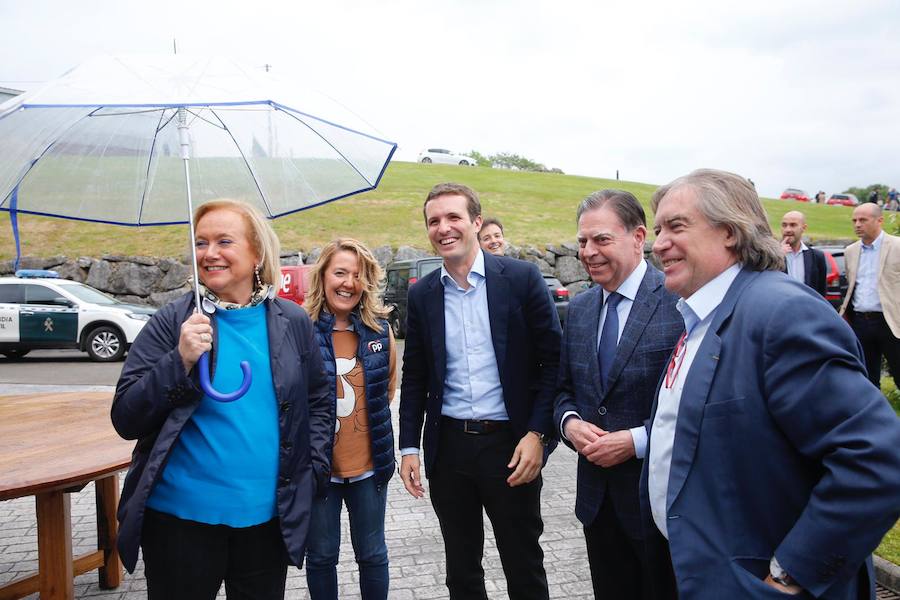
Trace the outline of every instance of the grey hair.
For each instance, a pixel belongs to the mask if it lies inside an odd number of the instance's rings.
[[[646,216],[643,208],[635,196],[627,191],[615,189],[603,189],[592,193],[582,200],[577,210],[576,223],[580,221],[581,216],[586,212],[599,209],[608,205],[620,220],[627,231],[632,231],[641,226],[646,227]]]
[[[661,202],[669,193],[682,188],[690,188],[696,195],[698,210],[713,226],[727,228],[735,238],[734,254],[743,265],[755,271],[783,270],[784,258],[768,222],[767,216],[754,187],[747,179],[729,172],[712,169],[698,169],[657,189],[652,198],[651,205],[655,214]]]

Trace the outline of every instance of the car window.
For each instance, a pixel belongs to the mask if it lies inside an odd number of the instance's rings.
[[[419,264],[419,278],[422,278],[434,271],[439,269],[441,265],[441,261],[426,261]]]
[[[398,276],[399,274],[397,270],[392,270],[387,272],[386,288],[387,290],[394,291],[398,284]]]
[[[23,295],[22,285],[16,284],[9,284],[7,285],[0,285],[0,303],[13,303],[17,304],[22,303]]]
[[[24,303],[28,304],[45,305],[56,305],[55,299],[63,295],[55,290],[39,285],[31,284],[23,285],[24,289]]]
[[[409,282],[409,268],[405,268],[397,271],[398,284],[397,288],[398,292],[405,292],[408,290]]]
[[[66,291],[77,297],[80,300],[91,303],[102,305],[110,305],[121,304],[119,301],[89,286],[78,283],[73,283],[65,286]]]

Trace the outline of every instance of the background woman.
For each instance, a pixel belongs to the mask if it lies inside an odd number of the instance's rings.
[[[275,297],[273,286],[280,274],[278,237],[254,207],[228,199],[201,204],[194,216],[203,311],[211,316],[195,312],[193,292],[170,303],[155,314],[132,346],[119,380],[112,408],[112,422],[122,438],[138,440],[119,506],[119,547],[126,569],[134,571],[138,547],[142,547],[149,599],[214,599],[223,581],[229,598],[283,599],[287,564],[302,565],[308,526],[308,512],[314,494],[327,483],[334,423],[334,407],[309,318],[296,304]],[[201,354],[212,349],[213,386],[222,391],[236,390],[242,379],[239,361],[249,360],[254,378],[246,395],[230,403],[215,402],[200,390],[195,366]]]
[[[377,289],[384,272],[370,251],[357,240],[339,239],[326,245],[310,275],[310,289],[306,295],[305,307],[314,321],[319,346],[330,381],[332,397],[336,402],[337,419],[331,478],[327,494],[314,500],[307,554],[307,581],[312,600],[334,600],[338,597],[336,567],[339,555],[341,504],[346,504],[349,515],[351,539],[359,569],[362,600],[386,600],[389,584],[387,549],[384,538],[384,522],[388,481],[395,468],[393,438],[389,405],[396,387],[394,342],[386,319],[388,312],[380,303]]]

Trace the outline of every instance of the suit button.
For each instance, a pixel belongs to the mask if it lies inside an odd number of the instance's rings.
[[[607,410],[605,406],[602,406],[598,408],[598,411],[599,415],[603,416],[603,415],[607,414]]]
[[[290,442],[286,442],[282,444],[282,449],[286,451],[290,451],[292,447],[292,445]]]

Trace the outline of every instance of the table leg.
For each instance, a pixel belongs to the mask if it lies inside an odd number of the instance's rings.
[[[73,582],[73,569],[70,496],[62,490],[36,494],[36,512],[38,528],[38,544],[40,595],[41,600],[70,600],[74,599]]]
[[[98,549],[104,551],[104,564],[99,570],[99,588],[104,589],[111,589],[119,586],[122,579],[122,566],[116,544],[117,540],[117,520],[116,515],[119,498],[118,474],[112,475],[95,481],[97,521],[97,529]]]

